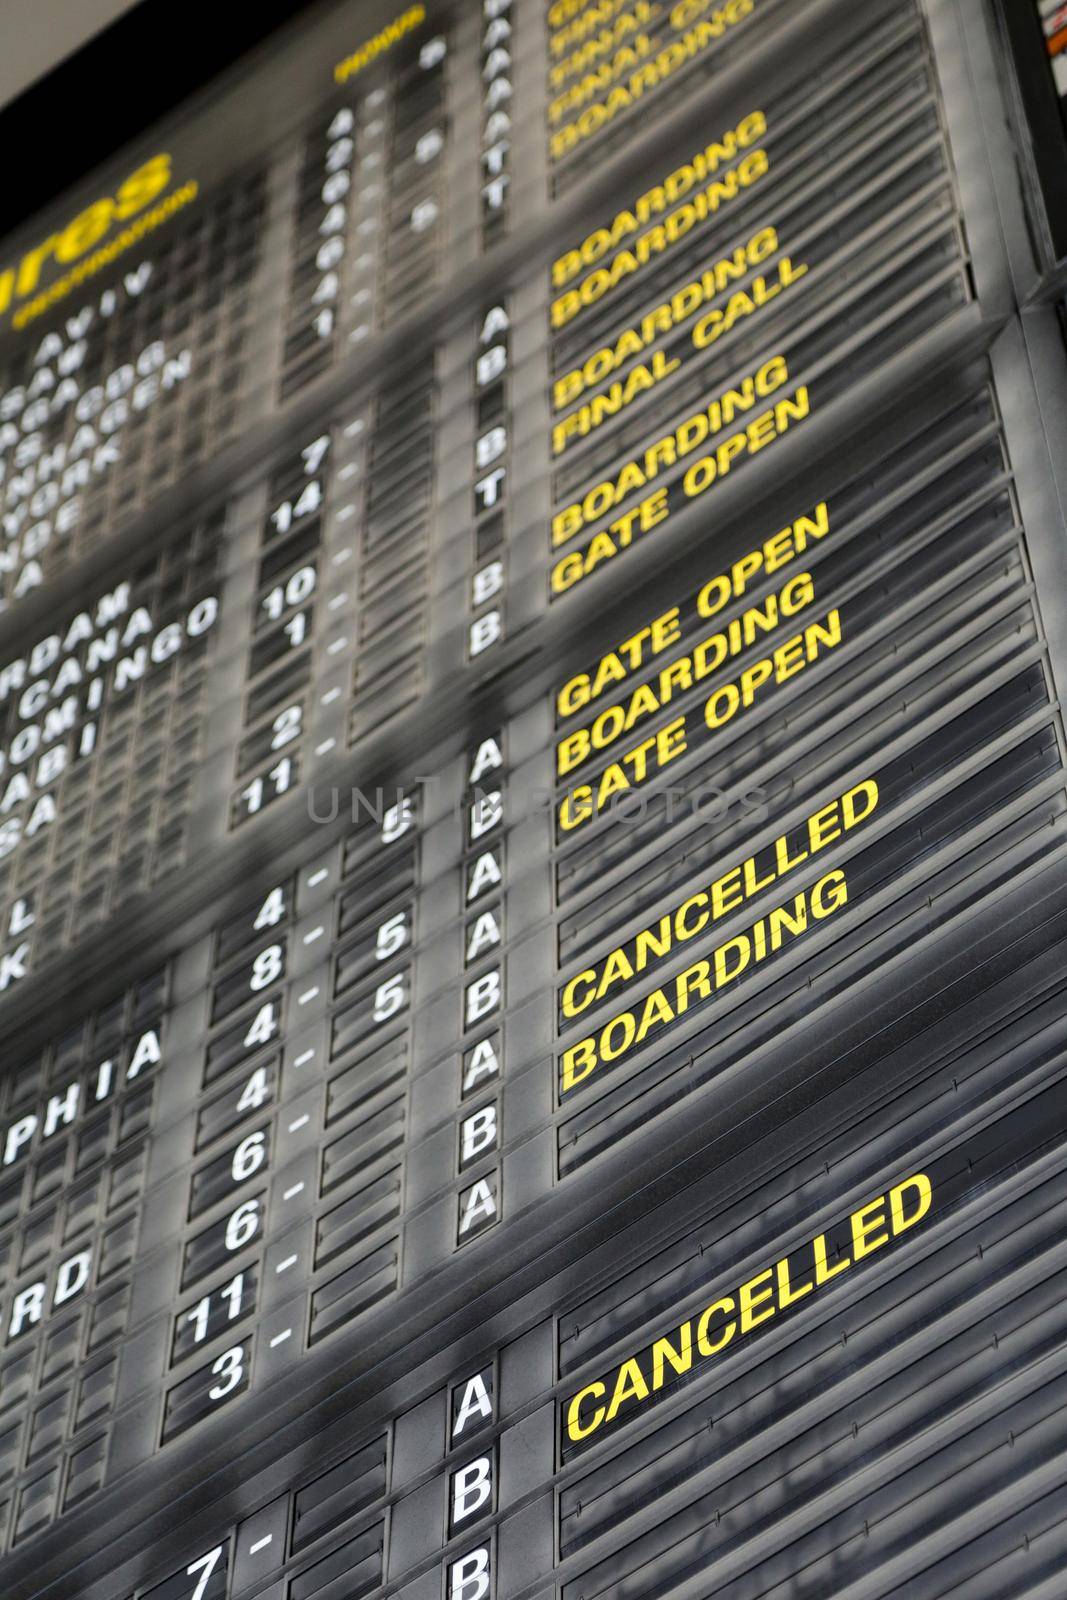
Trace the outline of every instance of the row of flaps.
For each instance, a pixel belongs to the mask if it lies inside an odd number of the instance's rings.
[[[853,1080],[851,1101],[831,1136],[816,1105],[792,1129],[789,1170],[759,1138],[662,1201],[655,1228],[634,1216],[561,1269],[518,1338],[497,1321],[442,1377],[438,1359],[424,1378],[399,1352],[391,1370],[411,1398],[398,1407],[386,1391],[367,1409],[356,1437],[336,1401],[287,1436],[291,1493],[262,1495],[279,1474],[262,1451],[250,1457],[239,1514],[221,1520],[204,1499],[186,1533],[170,1533],[170,1579],[139,1557],[140,1594],[184,1596],[179,1581],[208,1550],[223,1548],[217,1596],[343,1592],[422,1597],[482,1550],[498,1594],[683,1593],[695,1577],[724,1586],[811,1574],[842,1587],[910,1581],[920,1595],[988,1593],[1016,1567],[1018,1590],[1061,1569],[1067,1554],[1048,1511],[1049,1470],[1062,1452],[1062,1257],[1055,1222],[1063,1180],[1063,982],[1037,959],[1024,974],[1034,1002],[1024,1017],[1015,1005],[1019,974],[988,985],[983,1025],[929,1032],[924,1048],[899,1040]]]

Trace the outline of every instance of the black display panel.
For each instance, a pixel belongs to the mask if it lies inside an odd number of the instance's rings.
[[[320,5],[6,241],[0,278],[4,527],[0,703],[0,1589],[20,1600],[532,1600],[762,1593],[1051,1595],[1067,1567],[1057,1496],[1063,1429],[1058,1206],[1064,1171],[1067,577],[1051,355],[1032,360],[1011,221],[1027,198],[1004,85],[982,101],[997,25],[935,0],[534,7]]]

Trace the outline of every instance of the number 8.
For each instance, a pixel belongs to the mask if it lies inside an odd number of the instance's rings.
[[[252,991],[256,992],[268,986],[282,975],[284,963],[282,947],[276,944],[267,947],[258,954],[253,963],[249,986]]]

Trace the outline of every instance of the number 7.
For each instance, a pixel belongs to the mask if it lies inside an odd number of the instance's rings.
[[[223,1553],[223,1546],[220,1545],[195,1561],[187,1567],[187,1575],[191,1576],[202,1569],[202,1573],[190,1600],[202,1600],[211,1577]]]

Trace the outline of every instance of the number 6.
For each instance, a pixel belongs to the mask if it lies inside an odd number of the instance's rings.
[[[248,1135],[235,1149],[231,1165],[231,1175],[235,1183],[243,1182],[262,1166],[266,1158],[266,1134],[262,1130]]]
[[[257,1198],[243,1203],[229,1217],[225,1232],[225,1246],[228,1251],[235,1251],[243,1247],[257,1232],[259,1224],[259,1202]]]

